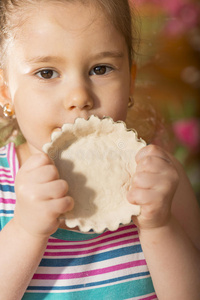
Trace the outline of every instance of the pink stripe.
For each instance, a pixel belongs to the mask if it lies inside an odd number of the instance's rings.
[[[14,184],[14,181],[12,180],[0,180],[0,183],[5,183]]]
[[[7,157],[8,161],[12,174],[13,180],[14,178],[14,171],[13,160],[11,156],[12,152],[11,154],[11,148],[12,144],[10,143],[8,144],[8,148]]]
[[[9,204],[15,204],[16,202],[16,200],[12,199],[6,199],[0,198],[0,203]]]
[[[13,170],[13,179],[15,180],[16,171],[15,158],[15,150],[14,143],[10,143],[9,145],[8,143],[8,156],[9,164],[11,167],[12,172]]]
[[[12,179],[12,176],[11,175],[3,174],[2,175],[3,177]]]
[[[77,249],[89,247],[94,246],[99,244],[99,241],[93,241],[94,239],[90,242],[92,243],[83,244],[85,245],[81,244],[80,245],[76,243],[76,245],[67,245],[68,241],[65,245],[56,245],[58,246],[52,245],[48,245],[46,249],[74,249],[75,246]],[[112,241],[123,238],[128,237],[130,237],[130,235],[135,236],[133,235],[138,235],[138,232],[131,232],[131,235],[129,231],[128,233],[123,234],[115,236],[114,236],[107,238],[101,240],[101,243],[104,243]],[[62,242],[63,244],[63,241]]]
[[[3,172],[10,173],[10,170],[4,168],[0,168],[0,172],[5,173]]]
[[[13,178],[13,173],[12,172],[13,172],[11,163],[10,158],[10,144],[6,145],[8,146],[7,150],[8,148],[7,153],[7,159],[9,164],[12,175]]]
[[[132,225],[120,228],[116,231],[114,232],[115,234],[121,232],[121,231],[132,230],[127,233],[124,234],[129,235],[131,235],[129,234],[136,235],[138,234],[138,231],[134,229],[138,228],[136,226],[132,224]],[[103,242],[104,241],[103,238],[107,236],[109,236],[114,233],[110,231],[106,231],[106,232],[96,237],[91,239],[91,241],[92,241],[96,240],[100,238],[101,238]],[[55,244],[63,243],[63,240],[54,238],[50,238],[49,241],[49,243],[57,243]],[[84,241],[72,241],[75,245],[75,243],[79,244],[77,243],[81,243]],[[115,238],[121,237],[116,235],[110,238],[113,239],[117,239]],[[136,231],[133,231],[134,230]]]
[[[12,151],[13,149],[12,154],[13,170],[13,174],[14,180],[15,182],[16,172],[16,157],[15,146],[13,142],[12,147],[13,148]]]
[[[76,273],[66,274],[35,274],[33,278],[34,279],[42,280],[43,279],[48,280],[52,280],[61,279],[59,280],[68,279],[84,278],[85,277],[99,275],[108,273],[121,270],[139,266],[146,265],[146,261],[144,260],[137,260],[139,261],[134,261],[127,263],[116,265],[110,267],[99,269],[89,271],[85,272]]]
[[[8,148],[7,157],[10,168],[11,167],[10,160],[10,145],[12,144],[8,144]]]
[[[139,238],[134,238],[136,239],[132,239],[119,242],[115,243],[114,243],[100,247],[95,248],[83,251],[79,251],[65,252],[45,252],[44,256],[58,256],[56,257],[65,256],[70,256],[83,255],[88,254],[99,251],[108,249],[112,247],[115,247],[128,244],[131,243],[139,242]]]
[[[157,296],[155,295],[151,295],[153,296],[144,297],[146,298],[142,298],[139,300],[150,300],[157,299]]]

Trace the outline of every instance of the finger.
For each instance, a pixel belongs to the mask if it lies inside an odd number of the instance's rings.
[[[47,165],[46,165],[39,167],[31,172],[30,172],[29,176],[29,180],[31,180],[31,182],[40,183],[45,183],[49,182],[54,181],[60,178],[59,175],[59,173],[55,165],[49,164]]]
[[[66,181],[61,179],[54,181],[45,184],[46,186],[44,188],[49,191],[49,198],[55,199],[65,197],[68,192],[68,185]]]
[[[152,156],[157,157],[167,162],[168,163],[172,163],[172,162],[170,158],[165,151],[161,148],[155,145],[149,145],[145,147],[144,147],[140,150],[138,152],[135,158],[137,163],[143,159],[149,156]]]
[[[50,164],[53,164],[52,160],[49,158],[47,154],[40,152],[42,153],[35,154],[33,155],[29,158],[27,160],[22,166],[23,170],[27,171],[31,171],[39,167]]]
[[[54,200],[50,200],[49,207],[49,215],[50,213],[52,217],[57,218],[61,216],[63,214],[67,212],[72,210],[74,206],[74,202],[73,198],[69,196],[66,196],[59,199]]]
[[[57,179],[59,180],[48,182],[43,184],[37,185],[37,190],[32,197],[34,197],[35,200],[40,199],[46,200],[63,198],[64,197],[67,195],[68,191],[68,185],[66,181],[61,179]]]
[[[175,169],[175,167],[165,159],[162,158],[157,156],[153,156],[147,155],[140,159],[136,167],[136,172],[143,172],[143,171],[151,173],[159,173],[168,172],[171,168],[174,169]]]
[[[159,174],[159,177],[157,173],[154,174],[154,173],[149,174],[148,172],[138,172],[140,173],[136,173],[133,179],[132,185],[132,189],[136,188],[149,189],[149,190],[152,189],[162,192],[166,192],[171,190],[176,184],[178,180],[178,177],[176,172],[171,172],[168,174],[167,175],[167,179],[165,173],[163,174]]]
[[[153,189],[156,184],[157,184],[158,180],[158,176],[152,173],[153,174],[151,174],[144,172],[137,172],[134,177],[133,180],[132,185],[132,189],[138,188],[147,189]]]
[[[140,205],[140,206],[150,204],[148,203],[153,203],[153,200],[154,202],[156,198],[157,200],[157,192],[154,190],[152,190],[148,191],[148,197],[147,194],[147,190],[138,188],[130,190],[127,194],[127,199],[131,204]]]

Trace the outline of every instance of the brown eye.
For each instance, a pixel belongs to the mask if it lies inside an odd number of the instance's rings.
[[[41,72],[41,76],[46,79],[48,79],[52,78],[53,74],[53,71],[51,70],[44,70],[42,71]]]
[[[106,73],[106,66],[98,66],[94,68],[94,73],[97,75],[102,75]]]
[[[58,77],[58,73],[56,71],[49,69],[43,69],[45,70],[40,70],[40,71],[36,73],[36,75],[43,79],[53,79],[57,77]]]
[[[113,69],[112,67],[104,65],[100,65],[95,67],[90,71],[90,75],[104,75],[112,71]]]

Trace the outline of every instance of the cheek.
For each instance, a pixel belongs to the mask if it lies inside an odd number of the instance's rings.
[[[24,88],[22,91],[22,89],[18,89],[15,93],[13,99],[14,108],[16,115],[17,118],[21,118],[25,119],[28,118],[32,119],[34,118],[39,120],[40,118],[44,117],[46,109],[46,105],[45,105],[44,101],[42,101],[41,97],[32,91],[32,92],[29,90]]]
[[[115,109],[114,115],[115,115],[113,119],[115,120],[113,121],[119,121],[117,120],[125,121],[127,116],[127,105],[125,104],[126,105],[122,104],[124,105],[120,105],[118,109]]]
[[[120,120],[125,122],[127,114],[127,109],[128,105],[127,104],[127,100],[123,99],[121,99],[118,101],[115,97],[114,101],[111,101],[105,105],[102,105],[103,111],[103,115],[106,116],[111,117],[115,122]]]
[[[27,121],[27,119],[31,120],[33,116],[36,116],[37,111],[35,106],[33,102],[31,100],[31,94],[30,96],[23,93],[17,92],[14,97],[13,100],[14,108],[16,116],[17,119],[19,124]]]
[[[124,121],[126,120],[128,106],[129,94],[125,88],[125,92],[121,89],[115,91],[117,92],[111,97],[110,106],[110,115],[114,120],[115,121],[121,120]]]

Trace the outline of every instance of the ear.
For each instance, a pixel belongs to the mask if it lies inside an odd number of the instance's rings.
[[[1,68],[0,71],[0,106],[2,106],[2,108],[5,104],[10,103],[10,104],[12,103],[10,94],[9,89],[6,82],[5,78],[5,74],[3,70]]]
[[[130,95],[133,95],[134,94],[135,84],[136,75],[137,71],[137,67],[135,62],[133,62],[131,67],[130,76]]]

